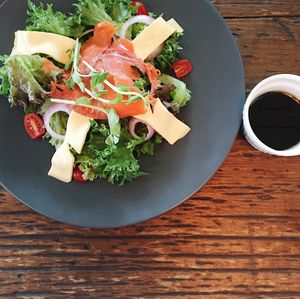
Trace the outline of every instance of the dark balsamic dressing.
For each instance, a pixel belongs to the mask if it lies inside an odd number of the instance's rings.
[[[249,109],[249,120],[253,131],[262,142],[269,147],[276,150],[285,150],[297,144],[300,140],[300,101],[287,93],[281,92],[268,92],[258,97],[251,105]]]

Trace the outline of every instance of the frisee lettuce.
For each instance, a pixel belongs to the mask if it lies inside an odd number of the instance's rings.
[[[93,120],[92,125],[87,142],[86,142],[81,154],[76,156],[76,162],[84,173],[84,179],[93,180],[97,178],[105,178],[111,183],[116,183],[122,185],[127,181],[131,181],[136,178],[145,174],[140,169],[138,161],[134,156],[133,152],[136,145],[141,142],[130,138],[128,131],[123,129],[120,140],[117,146],[113,144],[107,144],[106,141],[111,132],[105,124],[100,124]]]
[[[107,21],[114,24],[117,28],[117,32],[119,30],[122,24],[137,12],[137,7],[131,6],[131,0],[79,0],[78,3],[74,4],[76,8],[76,14],[80,19],[82,25],[87,26],[93,26],[102,21]]]
[[[142,155],[153,155],[155,144],[161,142],[161,138],[158,136],[148,141],[144,141],[145,138],[135,139],[129,134],[127,121],[123,119],[119,145],[105,143],[107,138],[111,134],[109,128],[103,123],[95,121],[91,121],[91,128],[86,142],[81,154],[75,156],[76,162],[75,162],[84,173],[84,178],[92,181],[98,178],[103,178],[113,184],[117,184],[121,185],[138,177],[147,174],[140,169],[138,157]]]
[[[105,7],[102,1],[103,0],[79,0],[78,3],[74,4],[76,8],[76,14],[80,16],[80,20],[83,25],[88,26],[93,26],[102,21],[107,21],[112,23],[113,21],[106,11]]]
[[[115,22],[119,23],[123,23],[128,20],[132,16],[137,13],[138,9],[138,8],[131,5],[132,1],[130,0],[102,0],[105,6],[105,8],[108,13]]]
[[[164,72],[170,70],[172,65],[177,59],[179,53],[182,48],[179,43],[179,41],[183,33],[175,32],[168,38],[164,45],[162,52],[153,60],[154,66]]]
[[[77,37],[81,35],[84,31],[84,27],[80,25],[80,17],[77,15],[67,15],[61,12],[57,12],[53,10],[53,5],[48,3],[46,7],[42,2],[40,5],[36,5],[29,0],[27,13],[28,17],[26,21],[28,25],[27,24],[26,30],[31,31],[40,31],[54,33],[66,36],[73,37]]]

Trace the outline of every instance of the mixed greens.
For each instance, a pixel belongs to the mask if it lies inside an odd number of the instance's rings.
[[[43,118],[56,105],[64,105],[66,110],[52,113],[48,125],[56,135],[43,131],[43,137],[58,149],[64,143],[63,138],[57,138],[66,134],[68,119],[68,109],[80,112],[89,110],[90,124],[90,128],[81,152],[70,149],[75,159],[75,169],[80,172],[84,181],[104,178],[109,182],[121,185],[138,177],[146,174],[140,167],[139,160],[141,156],[150,156],[154,154],[156,145],[161,143],[163,138],[156,132],[149,136],[149,126],[142,122],[134,127],[134,131],[130,128],[132,116],[126,111],[131,107],[150,107],[154,98],[159,98],[166,107],[175,114],[192,98],[184,82],[173,76],[173,71],[181,77],[188,73],[191,69],[186,70],[186,64],[174,69],[174,64],[178,59],[178,55],[181,49],[179,41],[183,33],[175,32],[164,43],[158,54],[150,58],[143,64],[130,53],[127,43],[123,43],[129,52],[124,54],[118,47],[118,37],[125,23],[136,15],[149,13],[143,3],[127,0],[79,0],[74,6],[73,13],[66,14],[55,10],[52,4],[36,4],[28,0],[28,15],[26,31],[48,32],[76,39],[75,46],[67,63],[59,63],[49,56],[37,53],[29,55],[23,54],[0,56],[1,67],[0,72],[0,94],[7,96],[11,106],[19,106],[23,108],[27,117],[33,113]],[[111,52],[105,53],[100,70],[91,62],[93,57],[82,55],[87,44],[91,44],[99,23],[113,24],[115,31]],[[122,58],[126,68],[129,60],[131,66],[130,70],[126,69],[130,74],[133,85],[122,83],[114,68],[103,68],[110,60],[110,55],[114,56],[114,60]],[[128,27],[126,37],[131,40],[138,36],[148,25],[136,23]],[[29,135],[33,138],[41,137],[42,133],[35,135]],[[108,97],[109,92],[115,94],[113,98]]]

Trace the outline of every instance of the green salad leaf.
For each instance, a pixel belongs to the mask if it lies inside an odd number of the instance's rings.
[[[38,31],[49,32],[71,37],[77,37],[81,35],[84,31],[84,27],[80,25],[80,18],[75,15],[67,15],[61,12],[57,12],[53,10],[53,5],[48,3],[46,7],[42,2],[40,5],[36,5],[29,0],[28,3],[28,9],[27,13],[28,17],[26,30],[31,31]]]
[[[168,38],[161,53],[155,58],[153,62],[156,68],[160,69],[162,71],[167,71],[171,69],[171,66],[177,59],[178,54],[182,49],[179,43],[180,37],[184,34],[177,32],[175,32]]]
[[[137,35],[145,29],[148,25],[147,25],[143,23],[137,23],[133,24],[127,31],[126,34],[126,38],[130,40],[132,40],[137,37]]]
[[[119,23],[123,23],[128,20],[131,16],[137,12],[137,8],[131,5],[132,0],[103,0],[104,5],[105,3],[105,8],[106,10],[115,22]]]
[[[118,30],[124,22],[137,12],[137,7],[131,6],[131,0],[79,0],[79,2],[75,4],[77,16],[81,19],[81,23],[86,26],[93,26],[102,21],[107,21],[115,24]]]
[[[104,178],[110,182],[110,183],[122,185],[126,182],[146,174],[140,168],[138,157],[142,155],[153,155],[155,144],[161,142],[161,138],[159,136],[154,138],[154,140],[144,141],[145,138],[135,139],[129,134],[128,127],[128,122],[123,120],[119,142],[117,145],[107,143],[107,138],[110,136],[111,132],[108,126],[103,123],[92,121],[92,125],[86,142],[81,154],[76,156],[76,163],[84,173],[84,178],[88,180],[93,180],[97,178]]]
[[[0,88],[0,94],[7,96],[9,93],[10,89],[10,85],[8,71],[7,67],[4,65],[0,68],[0,77],[1,81]],[[3,62],[1,63],[5,64],[5,62],[8,58],[8,56],[4,55],[0,55],[0,62]]]
[[[171,76],[166,74],[163,74],[159,76],[159,80],[164,84],[169,85],[174,85],[175,89],[171,91],[170,95],[171,95],[172,100],[170,108],[172,108],[175,112],[179,112],[179,108],[184,107],[191,98],[191,93],[184,82]]]
[[[142,74],[139,79],[135,80],[134,82],[134,86],[138,88],[138,89],[142,91],[146,91],[150,89],[150,84],[148,76],[147,76],[143,74]]]
[[[76,162],[84,173],[84,179],[93,180],[98,177],[107,179],[111,183],[116,183],[122,185],[127,181],[131,181],[140,176],[146,174],[141,171],[138,161],[134,155],[134,149],[142,140],[135,140],[131,138],[128,132],[128,128],[124,128],[123,127],[118,145],[112,144],[107,144],[106,140],[111,135],[109,128],[103,123],[100,124],[95,121],[92,121],[92,125],[87,142],[86,142],[81,154],[76,156]]]
[[[107,14],[105,6],[102,0],[79,0],[78,3],[74,4],[76,8],[76,12],[79,17],[80,15],[81,22],[83,25],[88,26],[93,26],[97,24],[99,22],[104,21],[113,22],[112,18]]]
[[[18,55],[14,56],[11,56],[6,59],[4,63],[5,73],[7,74],[5,79],[7,84],[9,85],[9,102],[14,106],[21,106],[25,109],[31,108],[30,111],[34,111],[43,104],[48,94],[47,90],[50,90],[50,82],[56,80],[57,76],[61,74],[61,70],[52,64],[52,68],[46,71],[44,67],[45,62],[50,63],[46,58],[43,58],[38,55]]]

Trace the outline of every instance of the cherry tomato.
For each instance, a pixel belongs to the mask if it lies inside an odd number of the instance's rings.
[[[78,166],[76,166],[73,171],[73,180],[77,182],[82,183],[86,182],[86,181],[83,176],[83,172],[80,170]]]
[[[25,129],[29,136],[33,139],[37,139],[43,136],[46,132],[43,121],[38,115],[34,113],[30,113],[30,114],[25,115],[24,120],[24,125]]]
[[[192,70],[192,66],[189,60],[185,59],[181,59],[183,60],[179,60],[173,63],[172,67],[175,73],[177,78],[180,78],[189,74]]]
[[[131,4],[133,6],[138,6],[138,11],[137,15],[149,15],[148,9],[147,8],[142,2],[138,1],[132,1]]]

